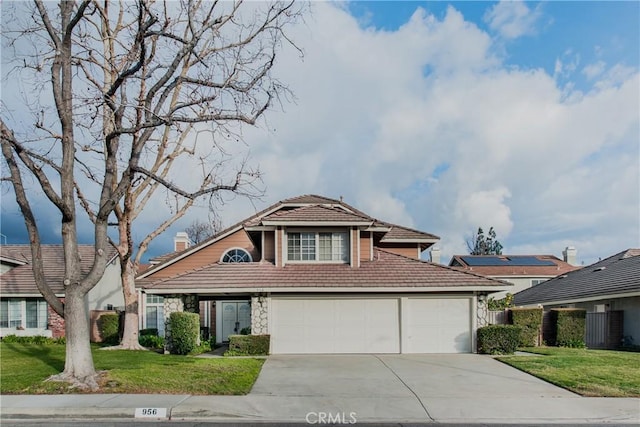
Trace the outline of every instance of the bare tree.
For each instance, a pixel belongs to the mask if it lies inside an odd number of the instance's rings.
[[[105,272],[109,223],[117,226],[117,234],[111,240],[117,249],[121,265],[126,310],[125,337],[121,345],[127,348],[137,348],[137,301],[134,282],[137,267],[150,242],[183,215],[199,197],[208,197],[212,206],[226,192],[251,196],[261,193],[256,184],[261,175],[241,160],[229,174],[228,164],[233,158],[224,150],[224,144],[240,141],[242,125],[253,125],[288,89],[271,74],[277,51],[287,38],[283,30],[303,13],[293,2],[266,4],[231,2],[185,1],[178,3],[141,0],[134,2],[62,1],[56,5],[35,0],[31,21],[16,20],[4,33],[6,48],[14,50],[14,72],[29,80],[37,101],[24,105],[34,115],[34,133],[22,128],[23,137],[17,138],[2,118],[2,149],[16,198],[24,216],[32,244],[34,274],[39,288],[50,305],[66,319],[67,351],[64,374],[58,377],[95,390],[97,383],[89,345],[89,334],[83,298]],[[37,222],[21,181],[25,172],[32,176],[62,215],[62,231],[65,260],[65,302],[58,301],[45,281],[42,269]],[[96,255],[92,270],[82,275],[77,251],[77,223],[76,202],[80,203],[94,224]],[[158,192],[171,202],[170,214],[139,242],[134,242],[133,223]],[[197,175],[192,167],[176,172],[176,165],[186,166],[185,158],[200,161]],[[53,93],[53,105],[45,105],[47,96],[40,96],[49,90]],[[60,182],[60,191],[55,191],[53,182]],[[92,196],[97,189],[99,200]]]
[[[209,238],[222,229],[221,221],[216,217],[211,221],[202,221],[198,219],[194,220],[185,230],[190,240],[195,244],[197,244]]]
[[[483,230],[480,226],[475,234],[474,232],[472,236],[466,239],[467,247],[471,255],[501,255],[502,253],[503,246],[497,239],[496,233],[493,227],[490,227],[488,234],[486,237]]]

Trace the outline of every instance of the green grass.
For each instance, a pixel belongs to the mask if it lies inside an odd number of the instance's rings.
[[[106,371],[99,393],[140,393],[218,395],[235,395],[248,393],[258,376],[264,360],[248,358],[239,359],[217,358],[196,358],[187,356],[165,355],[149,351],[124,351],[118,350],[100,351],[98,346],[93,347],[95,370]],[[63,383],[49,382],[42,382],[50,376],[64,370],[65,345],[45,345],[6,343],[0,343],[0,394],[27,394],[76,393],[78,390],[69,390]]]
[[[640,397],[640,353],[615,351],[546,347],[538,347],[522,349],[529,352],[544,355],[540,357],[532,356],[501,356],[499,360],[523,371],[584,396],[619,397]]]

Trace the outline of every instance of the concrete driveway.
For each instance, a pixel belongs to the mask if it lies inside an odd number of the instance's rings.
[[[472,354],[421,355],[278,355],[269,357],[257,381],[248,397],[256,402],[273,400],[279,404],[269,408],[272,417],[287,416],[300,421],[316,420],[321,413],[342,417],[343,424],[351,416],[360,421],[429,422],[555,422],[594,422],[599,421],[638,422],[638,399],[618,400],[613,404],[612,399],[582,397],[503,364],[490,357]]]

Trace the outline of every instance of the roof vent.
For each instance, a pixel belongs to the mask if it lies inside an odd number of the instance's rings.
[[[602,271],[606,269],[606,266],[601,266],[603,267],[599,267],[593,270],[595,272]]]

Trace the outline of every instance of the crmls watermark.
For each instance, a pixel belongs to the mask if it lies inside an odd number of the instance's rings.
[[[306,414],[305,420],[309,424],[345,424],[343,425],[356,424],[357,422],[356,413],[354,412],[344,413],[346,412],[338,412],[334,413],[330,412],[310,412]]]

